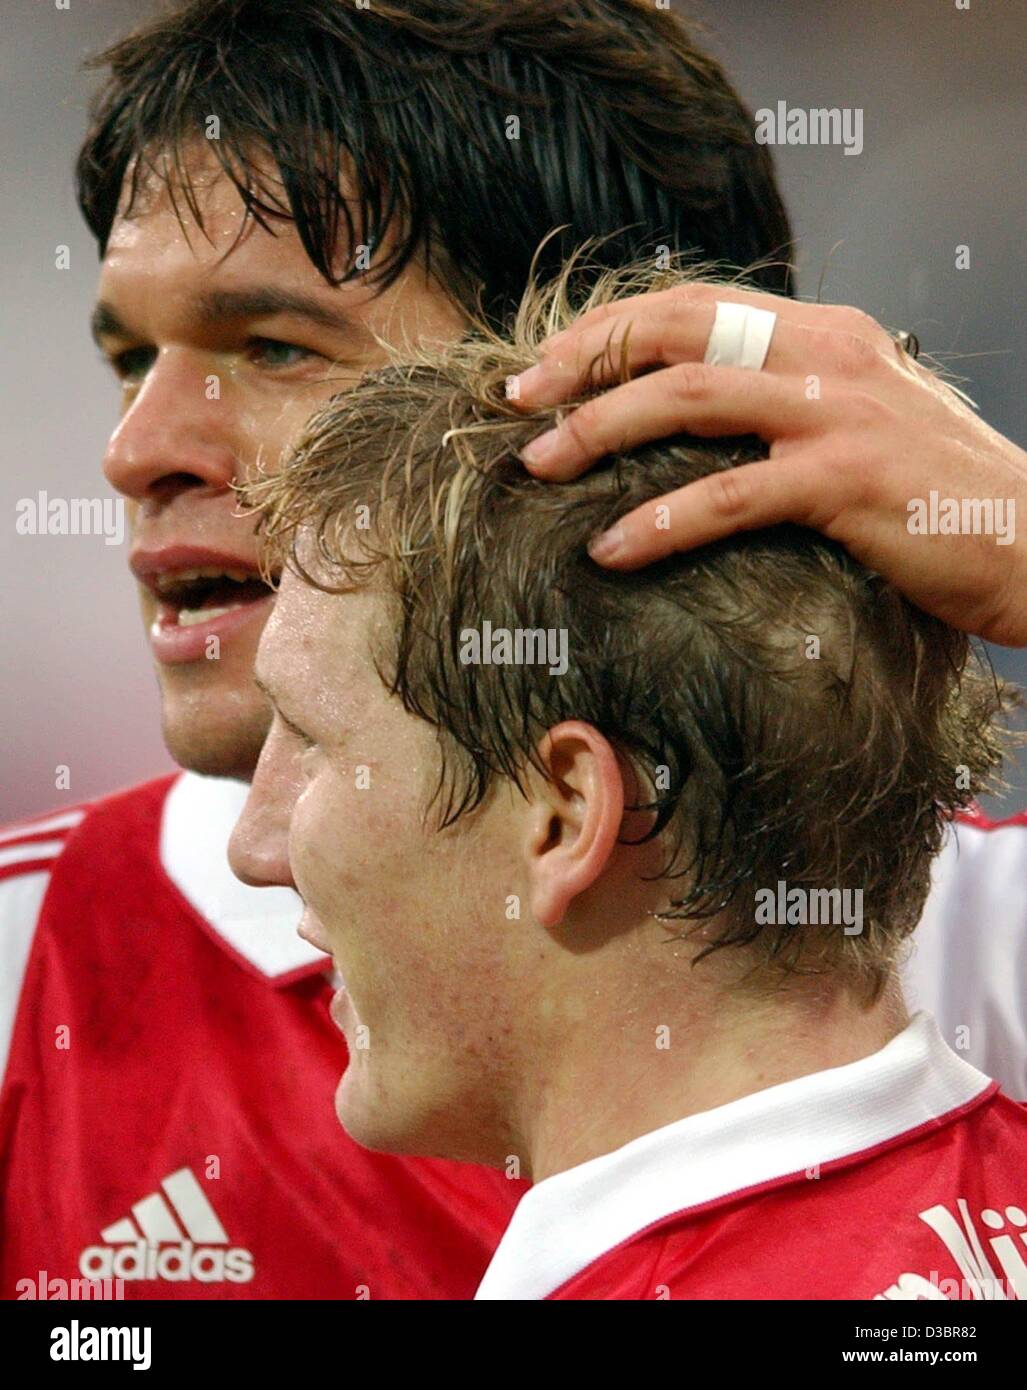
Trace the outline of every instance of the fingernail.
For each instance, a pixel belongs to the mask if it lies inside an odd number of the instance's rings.
[[[541,383],[545,375],[541,366],[537,365],[508,380],[506,393],[508,399],[519,399],[524,393],[532,391]]]
[[[523,462],[530,465],[536,465],[544,462],[554,451],[558,431],[554,428],[537,437],[521,449],[520,456]]]
[[[605,562],[615,557],[622,547],[625,538],[623,526],[618,523],[604,532],[597,535],[589,542],[588,552],[591,557],[598,562]]]

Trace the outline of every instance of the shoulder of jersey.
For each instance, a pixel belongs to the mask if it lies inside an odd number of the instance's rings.
[[[149,782],[74,806],[28,818],[0,828],[0,887],[30,875],[52,872],[55,865],[84,822],[100,810],[129,816],[140,801],[150,802],[155,796],[163,796],[177,774],[173,773]]]
[[[989,818],[975,802],[973,805],[956,813],[954,819],[956,823],[985,831],[996,831],[1016,827],[1027,829],[1027,809],[1005,818],[995,819]]]

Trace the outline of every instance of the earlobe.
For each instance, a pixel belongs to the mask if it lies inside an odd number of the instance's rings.
[[[535,808],[529,853],[531,857],[529,873],[531,913],[540,925],[549,928],[558,926],[564,917],[570,898],[565,881],[565,871],[568,861],[566,838],[567,825],[564,818],[553,813],[551,805],[541,804]]]
[[[625,798],[623,779],[617,757],[607,740],[591,726],[579,721],[568,721],[549,730],[538,748],[540,764],[547,771],[548,781],[538,780],[529,824],[528,871],[532,915],[541,926],[556,927],[562,922],[576,897],[591,888],[605,870],[618,838],[624,814]]]

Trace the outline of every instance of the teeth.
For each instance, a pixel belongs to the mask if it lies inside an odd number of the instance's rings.
[[[220,607],[213,607],[193,610],[189,609],[180,609],[177,616],[177,625],[181,627],[187,627],[216,618],[243,605],[236,604]]]
[[[155,580],[158,591],[170,590],[184,584],[199,580],[227,578],[233,581],[241,583],[256,577],[253,573],[242,569],[227,569],[215,567],[200,567],[159,575]]]

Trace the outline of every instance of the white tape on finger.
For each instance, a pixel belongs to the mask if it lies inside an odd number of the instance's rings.
[[[717,301],[715,318],[703,362],[708,365],[734,366],[759,371],[765,365],[777,319],[775,312],[736,303]]]

